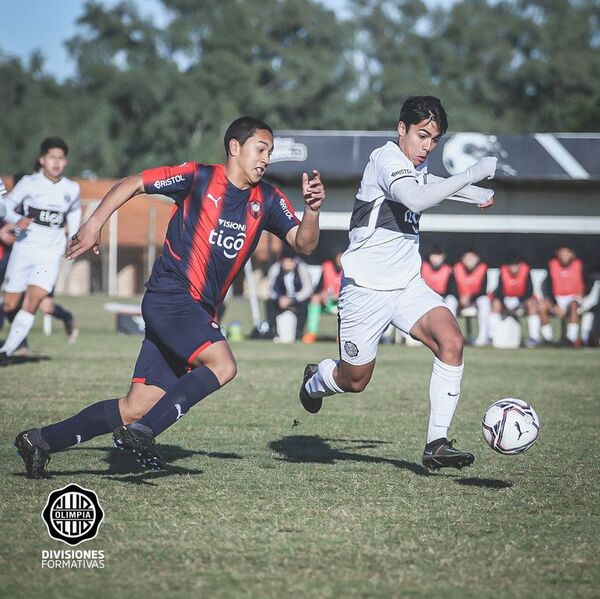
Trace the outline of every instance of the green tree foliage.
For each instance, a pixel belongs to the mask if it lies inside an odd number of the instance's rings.
[[[77,66],[75,77],[61,83],[45,73],[41,56],[34,53],[28,64],[0,54],[0,110],[11,118],[0,119],[0,166],[3,172],[30,170],[42,136],[62,134],[73,147],[70,172],[94,171],[101,176],[119,176],[158,164],[190,160],[215,161],[223,159],[222,135],[227,123],[240,114],[254,114],[280,129],[393,129],[400,105],[408,95],[428,93],[442,98],[451,116],[451,129],[506,132],[598,130],[600,123],[600,19],[597,0],[465,0],[432,6],[423,0],[348,0],[342,17],[315,0],[161,0],[168,18],[164,27],[141,15],[135,3],[124,1],[111,8],[89,0],[79,20],[77,33],[66,45]]]

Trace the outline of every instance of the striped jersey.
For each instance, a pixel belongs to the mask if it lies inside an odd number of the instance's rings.
[[[263,181],[247,189],[240,189],[228,180],[223,165],[206,165],[192,162],[173,167],[165,166],[143,171],[142,175],[145,193],[162,194],[175,201],[168,226],[162,254],[156,261],[146,286],[149,290],[171,293],[186,292],[213,312],[222,301],[233,280],[253,253],[263,230],[269,231],[284,240],[288,232],[300,223],[288,199],[279,189]]]
[[[341,258],[345,278],[353,279],[359,286],[373,289],[388,290],[405,288],[414,277],[419,276],[421,265],[419,250],[419,227],[420,213],[413,212],[393,198],[390,188],[397,180],[408,177],[414,178],[421,186],[426,183],[427,162],[416,168],[396,143],[389,141],[384,145],[374,150],[364,171],[360,187],[354,203],[349,232],[349,246]]]

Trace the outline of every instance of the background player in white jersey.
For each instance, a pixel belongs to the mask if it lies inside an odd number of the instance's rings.
[[[323,398],[339,393],[363,391],[372,376],[379,340],[390,323],[427,345],[435,354],[429,390],[430,416],[423,465],[431,469],[468,466],[475,460],[473,455],[454,448],[446,435],[458,402],[463,371],[463,338],[456,320],[439,295],[429,288],[420,276],[421,260],[419,253],[419,221],[421,212],[449,198],[472,202],[485,209],[493,204],[492,190],[473,187],[472,183],[495,176],[496,159],[486,157],[465,171],[446,179],[427,175],[427,158],[447,129],[447,115],[440,101],[432,96],[409,97],[402,107],[397,128],[399,139],[374,150],[365,169],[353,210],[349,234],[350,244],[342,258],[344,276],[338,305],[340,360],[327,359],[319,363],[306,365],[299,395],[304,408],[311,413],[319,412]]]
[[[55,286],[61,260],[66,248],[65,223],[71,235],[78,231],[81,219],[80,189],[78,184],[62,175],[67,164],[68,146],[60,137],[50,137],[41,142],[39,161],[42,167],[40,172],[23,177],[5,199],[7,213],[4,220],[14,224],[17,235],[9,261],[4,282],[4,312],[11,312],[23,301],[21,309],[16,313],[7,338],[0,350],[0,365],[6,365],[11,355],[27,336],[33,325],[36,312],[41,302]]]

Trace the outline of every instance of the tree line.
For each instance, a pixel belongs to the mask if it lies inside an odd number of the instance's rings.
[[[62,134],[72,147],[70,172],[79,174],[88,169],[99,176],[120,176],[156,165],[194,159],[208,162],[223,159],[222,132],[234,117],[250,113],[281,129],[394,129],[402,100],[413,94],[430,94],[443,98],[453,130],[516,133],[539,131],[595,131],[600,127],[600,14],[597,0],[463,0],[431,9],[419,0],[348,0],[345,10],[338,14],[315,0],[161,0],[169,21],[159,28],[152,19],[141,15],[134,3],[124,1],[110,9],[89,0],[77,24],[77,34],[65,43],[76,66],[75,76],[60,82],[46,72],[42,55],[35,52],[27,62],[0,53],[0,113],[0,172],[8,173],[31,169],[41,137]]]

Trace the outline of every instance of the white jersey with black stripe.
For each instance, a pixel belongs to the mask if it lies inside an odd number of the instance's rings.
[[[390,141],[372,152],[364,172],[353,210],[349,234],[350,245],[342,257],[344,276],[354,280],[359,286],[381,290],[404,289],[413,278],[420,275],[421,261],[419,253],[419,225],[420,213],[412,211],[393,198],[390,188],[397,181],[406,178],[413,178],[420,186],[426,183],[427,167],[425,163],[416,168],[395,142]]]
[[[19,181],[5,199],[8,210],[6,220],[15,224],[21,218],[21,214],[34,218],[25,231],[18,232],[16,242],[23,245],[56,249],[60,253],[64,252],[66,241],[64,226],[68,223],[72,230],[69,234],[75,233],[79,227],[81,211],[79,184],[65,177],[61,177],[58,181],[53,181],[41,172],[25,176]]]

